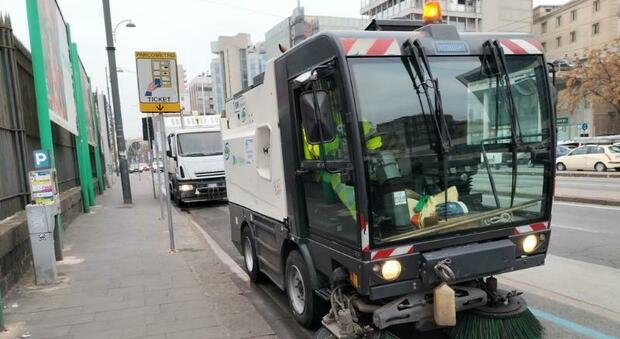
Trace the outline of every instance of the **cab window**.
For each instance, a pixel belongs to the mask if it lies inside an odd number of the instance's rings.
[[[302,169],[302,179],[307,220],[310,236],[316,235],[348,245],[356,248],[359,241],[359,228],[356,221],[357,211],[356,192],[354,184],[354,173],[347,138],[344,93],[336,71],[319,72],[317,81],[311,81],[295,91],[295,95],[299,120],[298,131],[300,139],[300,165]],[[318,116],[322,117],[320,123],[313,122]],[[313,106],[318,102],[319,111]]]

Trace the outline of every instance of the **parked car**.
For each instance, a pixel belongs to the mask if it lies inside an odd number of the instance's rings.
[[[139,166],[140,172],[149,171],[150,169],[149,165],[145,163],[140,163]]]
[[[561,145],[556,147],[556,158],[566,155],[571,152],[572,148],[565,146],[564,146]]]
[[[131,164],[129,167],[129,173],[134,173],[141,172],[140,167],[136,164]]]
[[[556,161],[556,167],[558,171],[569,170],[594,170],[601,172],[611,168],[620,171],[620,146],[612,145],[584,145],[573,150],[565,156],[558,157]]]

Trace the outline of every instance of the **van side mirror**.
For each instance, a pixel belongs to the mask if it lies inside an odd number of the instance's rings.
[[[330,142],[334,140],[335,136],[335,129],[330,115],[332,115],[328,92],[324,90],[311,91],[303,92],[300,97],[300,106],[302,122],[308,144],[317,144],[323,142]]]

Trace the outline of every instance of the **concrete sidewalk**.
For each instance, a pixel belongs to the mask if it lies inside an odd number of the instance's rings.
[[[255,338],[275,338],[274,332],[238,288],[228,267],[218,260],[209,246],[192,227],[187,217],[175,212],[175,234],[178,253],[169,255],[169,236],[166,222],[159,219],[159,204],[153,197],[149,179],[145,174],[139,182],[137,175],[132,175],[133,206],[123,206],[119,183],[99,198],[91,214],[79,216],[70,226],[65,235],[64,261],[58,263],[60,283],[54,286],[35,286],[31,272],[5,298],[5,320],[8,331],[0,334],[0,338]]]

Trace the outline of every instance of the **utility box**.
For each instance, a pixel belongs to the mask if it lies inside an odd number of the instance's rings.
[[[26,206],[26,210],[32,251],[36,284],[51,284],[56,283],[57,279],[56,259],[54,239],[55,216],[59,213],[59,207],[57,203],[46,205],[40,205],[30,204]]]

